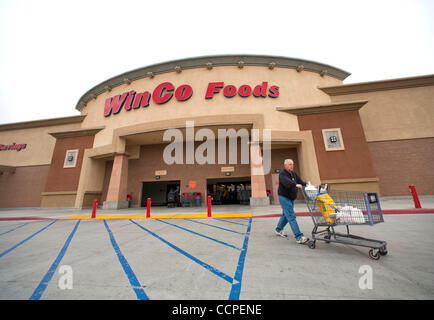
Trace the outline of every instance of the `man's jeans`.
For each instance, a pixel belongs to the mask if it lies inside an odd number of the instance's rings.
[[[279,199],[283,212],[282,216],[281,216],[277,226],[275,230],[278,232],[282,231],[288,222],[296,239],[297,240],[303,236],[303,234],[299,229],[294,210],[294,200],[291,200],[285,197],[279,195]]]

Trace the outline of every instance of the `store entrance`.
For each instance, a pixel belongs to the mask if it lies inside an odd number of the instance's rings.
[[[176,199],[169,199],[169,193],[171,198],[173,194],[179,198],[180,185],[180,181],[156,181],[152,182],[142,182],[142,197],[141,206],[146,208],[147,198],[151,198],[151,206],[166,206],[169,202],[168,200],[172,201],[176,201]]]
[[[251,184],[250,177],[245,177],[237,178],[229,178],[207,179],[207,195],[210,195],[212,198],[212,204],[215,205],[234,204],[249,205],[250,204],[251,190]]]

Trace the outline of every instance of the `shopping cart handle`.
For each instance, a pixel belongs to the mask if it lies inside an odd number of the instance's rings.
[[[329,184],[323,184],[325,185],[320,184],[318,188],[319,191],[324,190],[324,192],[328,192],[330,189],[328,185]]]

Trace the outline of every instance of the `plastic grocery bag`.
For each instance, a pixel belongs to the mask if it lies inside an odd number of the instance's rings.
[[[339,224],[361,224],[365,223],[365,219],[362,211],[354,206],[343,206],[345,207],[340,207],[337,213],[336,218]]]
[[[309,180],[304,190],[306,194],[311,200],[315,200],[316,196],[318,193],[318,188],[311,184]]]
[[[352,222],[351,213],[352,206],[345,206],[343,207],[341,207],[337,213],[336,217],[339,224],[348,224]]]
[[[353,223],[357,223],[360,224],[365,223],[365,219],[363,215],[363,212],[359,209],[355,207],[354,206],[351,210],[351,217],[353,221]]]

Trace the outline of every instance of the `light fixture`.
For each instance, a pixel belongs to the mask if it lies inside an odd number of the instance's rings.
[[[269,69],[272,70],[273,70],[276,65],[276,63],[274,62],[270,62],[268,66]]]
[[[242,69],[243,68],[245,63],[243,62],[245,61],[239,61],[238,64],[238,68]]]
[[[155,179],[159,180],[160,178],[159,174],[158,176],[155,176]]]
[[[232,174],[229,172],[225,172],[225,176],[230,176]]]
[[[327,74],[327,70],[321,70],[320,75],[322,77]]]
[[[300,72],[304,70],[304,66],[302,65],[298,65],[296,69],[298,73],[299,72]]]
[[[131,80],[127,78],[123,78],[125,79],[123,80],[125,84],[129,85],[131,82]]]
[[[211,62],[207,62],[206,65],[207,69],[210,70],[213,68],[213,64]]]
[[[153,72],[149,71],[151,72],[147,72],[147,76],[151,78],[155,78],[153,77],[155,76]]]
[[[175,68],[174,68],[177,73],[181,73],[182,70],[180,66],[175,66]]]

